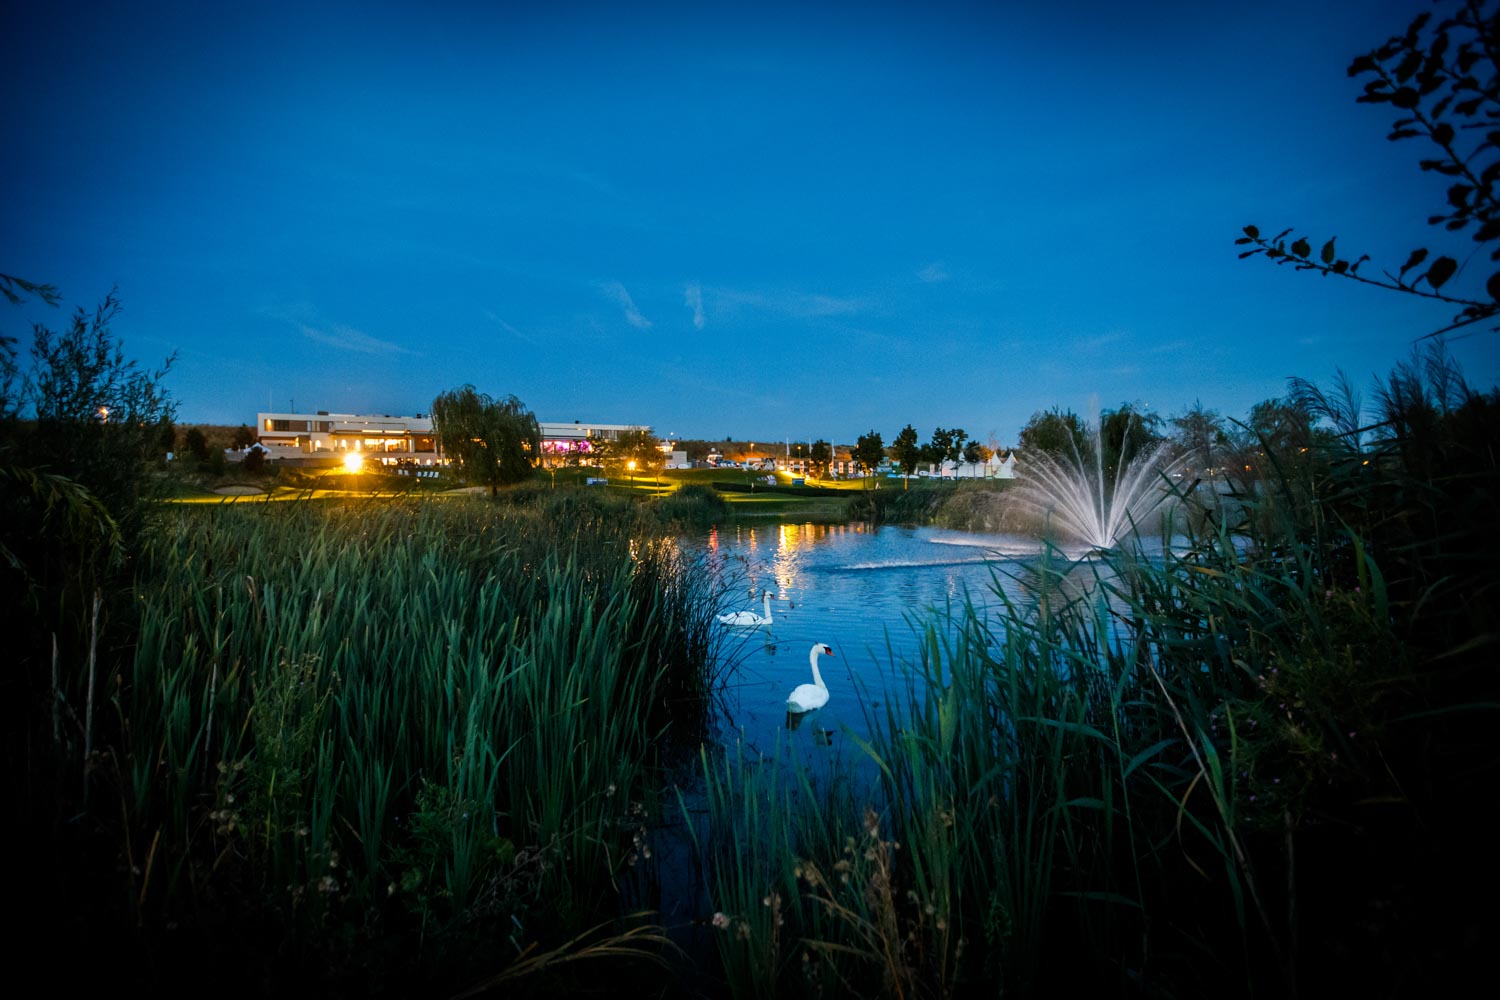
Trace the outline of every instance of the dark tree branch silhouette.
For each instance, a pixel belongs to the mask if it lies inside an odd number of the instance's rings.
[[[1363,253],[1352,261],[1338,255],[1335,236],[1323,243],[1315,256],[1309,237],[1298,235],[1288,242],[1292,227],[1266,239],[1256,225],[1246,226],[1236,244],[1250,246],[1240,258],[1262,255],[1280,265],[1290,264],[1297,270],[1336,276],[1460,307],[1449,325],[1425,335],[1432,338],[1500,315],[1500,270],[1488,276],[1483,293],[1451,291],[1447,283],[1460,275],[1473,255],[1500,236],[1500,107],[1500,58],[1500,7],[1491,0],[1465,0],[1458,11],[1429,28],[1433,15],[1423,12],[1401,33],[1367,54],[1355,58],[1347,70],[1350,77],[1370,75],[1358,103],[1387,104],[1409,114],[1395,121],[1388,137],[1392,142],[1424,137],[1438,148],[1440,155],[1420,160],[1420,170],[1453,178],[1444,209],[1427,220],[1449,232],[1469,231],[1477,247],[1463,255],[1463,264],[1454,256],[1440,255],[1432,259],[1428,247],[1412,249],[1399,271],[1383,270],[1379,278],[1358,273],[1362,264],[1373,258]],[[1490,251],[1490,261],[1500,260],[1500,246]]]

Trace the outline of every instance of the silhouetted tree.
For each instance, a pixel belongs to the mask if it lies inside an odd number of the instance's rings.
[[[1107,483],[1114,483],[1122,464],[1129,461],[1130,457],[1152,448],[1164,439],[1160,432],[1161,418],[1158,414],[1141,412],[1128,403],[1122,403],[1118,409],[1102,411],[1100,415],[1099,441]]]
[[[857,439],[856,445],[851,456],[856,466],[867,473],[872,472],[876,469],[885,455],[882,436],[874,429]]]
[[[1024,451],[1037,451],[1068,461],[1090,454],[1091,448],[1084,423],[1075,413],[1055,407],[1049,411],[1037,411],[1019,433],[1019,447]]]
[[[1171,419],[1175,439],[1180,450],[1191,457],[1187,472],[1211,479],[1230,444],[1223,418],[1215,411],[1205,409],[1199,401],[1179,416]]]
[[[1420,161],[1420,169],[1451,179],[1446,204],[1427,220],[1449,232],[1469,231],[1473,241],[1485,245],[1500,237],[1500,131],[1493,126],[1500,113],[1500,76],[1496,53],[1500,46],[1500,14],[1489,0],[1465,0],[1456,12],[1431,26],[1432,14],[1423,12],[1404,32],[1350,63],[1348,76],[1372,76],[1358,102],[1390,105],[1405,115],[1396,120],[1388,137],[1392,141],[1421,138],[1436,146],[1435,156]],[[1412,250],[1397,273],[1385,270],[1379,278],[1359,273],[1369,254],[1362,254],[1351,262],[1338,254],[1334,238],[1327,239],[1314,255],[1313,245],[1304,235],[1287,242],[1292,228],[1266,239],[1253,224],[1236,243],[1252,246],[1240,254],[1241,258],[1259,255],[1299,270],[1331,274],[1461,307],[1448,326],[1429,336],[1493,318],[1500,310],[1500,271],[1488,276],[1482,292],[1458,294],[1448,284],[1461,270],[1458,259],[1469,255],[1460,250],[1431,259],[1427,247]],[[1500,260],[1499,247],[1489,253],[1490,260]]]
[[[810,457],[815,469],[822,475],[826,477],[832,458],[832,449],[828,441],[818,439],[810,446]]]
[[[63,816],[77,813],[45,775],[60,775],[76,751],[81,759],[86,741],[73,739],[82,729],[72,707],[85,705],[85,695],[94,623],[132,620],[139,595],[130,586],[116,584],[138,542],[147,508],[160,483],[149,463],[164,424],[170,422],[175,406],[161,383],[173,360],[152,372],[127,359],[110,326],[119,308],[113,291],[92,313],[79,309],[61,332],[36,324],[26,372],[21,371],[12,341],[0,341],[0,606],[8,609],[6,694],[0,702],[0,740],[11,772],[22,776],[6,797],[17,809],[17,829],[63,830]],[[28,294],[55,304],[56,291],[0,275],[0,290],[11,303]],[[111,691],[118,678],[102,655],[98,690]]]
[[[922,459],[938,468],[946,460],[954,442],[954,431],[940,427],[934,429],[931,440],[923,447]]]
[[[12,305],[19,304],[25,297],[30,296],[39,299],[49,306],[56,306],[60,301],[60,296],[56,288],[49,284],[40,284],[17,277],[0,273],[0,294]],[[0,333],[0,357],[8,355],[16,343],[16,338]]]
[[[666,461],[660,449],[658,440],[649,427],[635,427],[622,431],[613,445],[611,452],[613,459],[623,464],[633,462],[637,471],[643,473],[658,473]]]
[[[171,419],[164,419],[158,424],[157,448],[164,453],[176,453],[177,428]]]
[[[184,450],[199,463],[203,464],[208,462],[210,454],[206,436],[199,427],[191,427],[184,433]]]
[[[906,488],[910,476],[916,469],[918,463],[923,459],[924,449],[919,445],[917,433],[912,425],[908,424],[896,435],[890,448],[890,456],[904,474],[903,488]]]
[[[963,460],[972,466],[977,466],[988,462],[994,453],[991,449],[977,439],[970,439],[963,449]]]
[[[39,324],[35,327],[29,367],[13,406],[0,407],[32,421],[25,429],[14,423],[6,433],[22,464],[68,476],[84,487],[111,513],[128,538],[133,536],[158,485],[146,464],[154,455],[162,421],[171,421],[176,407],[161,383],[176,359],[171,356],[155,371],[141,369],[134,360],[127,359],[110,326],[120,311],[116,293],[112,290],[92,313],[78,308],[69,325],[59,333]]]
[[[233,433],[231,441],[232,447],[237,450],[242,450],[248,447],[256,441],[256,435],[254,431],[247,426],[242,424]]]

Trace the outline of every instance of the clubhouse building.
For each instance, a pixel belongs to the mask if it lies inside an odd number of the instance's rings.
[[[261,412],[257,414],[258,439],[269,457],[291,464],[323,465],[341,461],[351,452],[361,453],[366,461],[392,465],[439,465],[443,463],[430,415],[403,416],[317,412]],[[570,423],[540,422],[543,464],[561,464],[574,455],[588,454],[595,440],[614,440],[637,425],[574,422]]]

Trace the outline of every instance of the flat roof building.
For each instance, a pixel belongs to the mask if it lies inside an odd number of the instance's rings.
[[[326,457],[339,458],[351,451],[365,453],[368,459],[393,464],[402,460],[431,465],[439,460],[431,417],[336,413],[317,411],[310,413],[282,412],[261,412],[257,414],[258,441],[266,448],[270,458]]]
[[[442,461],[430,415],[403,416],[317,412],[257,412],[258,439],[272,459],[339,459],[353,450],[364,454],[367,460],[389,463],[438,464]],[[539,422],[543,459],[555,461],[591,452],[590,440],[616,440],[623,431],[637,429],[640,425],[570,422]]]

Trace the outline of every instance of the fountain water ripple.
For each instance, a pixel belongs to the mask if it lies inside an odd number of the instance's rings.
[[[1176,454],[1171,442],[1162,442],[1133,455],[1123,446],[1119,467],[1111,484],[1103,466],[1101,441],[1097,427],[1093,434],[1091,462],[1075,450],[1071,461],[1062,461],[1043,453],[1023,455],[1017,471],[1023,479],[1016,498],[1025,506],[1046,517],[1060,532],[1100,550],[1114,547],[1144,524],[1147,518],[1172,496],[1169,480],[1185,466],[1189,456]]]

